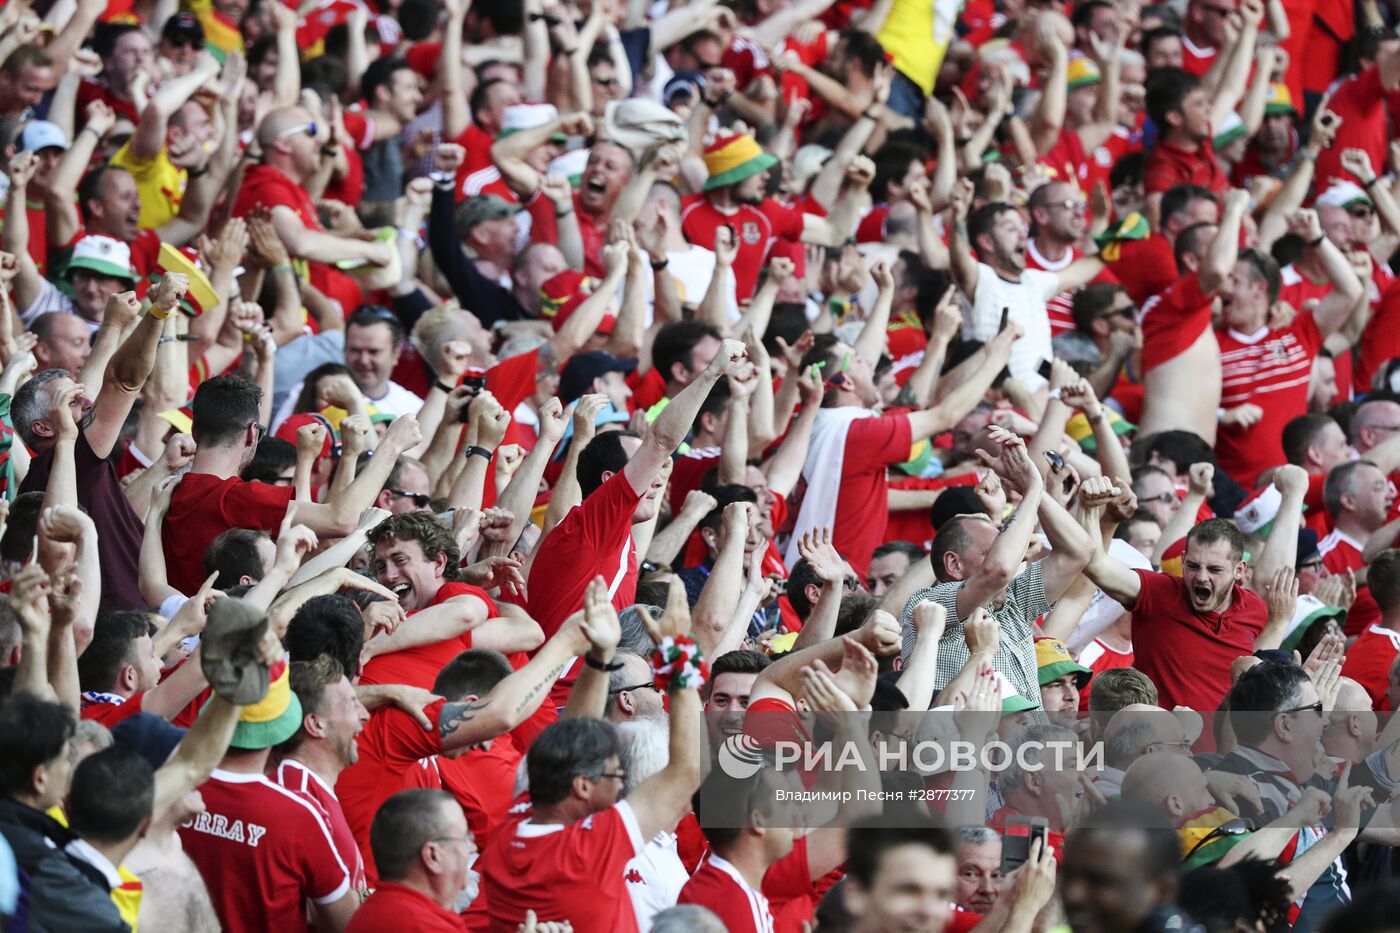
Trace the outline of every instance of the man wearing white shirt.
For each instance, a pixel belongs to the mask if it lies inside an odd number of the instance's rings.
[[[423,399],[391,380],[390,376],[399,360],[402,349],[403,327],[392,312],[385,308],[367,305],[358,309],[346,320],[345,359],[354,381],[367,400],[377,411],[393,415],[416,414],[422,406]]]
[[[1062,291],[1071,290],[1089,282],[1104,268],[1096,256],[1078,259],[1057,273],[1026,269],[1027,223],[1013,206],[999,202],[985,203],[972,212],[973,182],[964,178],[954,190],[953,202],[954,224],[949,244],[952,271],[957,284],[973,303],[972,312],[964,326],[963,337],[986,342],[1000,330],[1003,311],[1011,322],[1019,325],[1024,335],[1014,344],[1009,364],[1011,375],[1034,390],[1044,387],[1046,380],[1037,373],[1041,362],[1053,358],[1047,301]]]

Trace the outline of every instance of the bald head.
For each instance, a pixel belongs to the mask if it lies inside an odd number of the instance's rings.
[[[312,115],[302,107],[293,106],[274,109],[267,114],[258,128],[257,136],[260,146],[265,150],[290,129],[314,122]]]
[[[1388,400],[1376,400],[1363,403],[1356,411],[1351,420],[1352,443],[1363,455],[1373,447],[1394,435],[1400,428],[1400,403]]]
[[[1356,681],[1347,677],[1340,677],[1339,682],[1339,689],[1334,705],[1334,710],[1347,712],[1371,710],[1373,705],[1368,692]]]
[[[1201,811],[1210,805],[1209,795],[1202,796],[1205,780],[1200,768],[1193,760],[1181,754],[1167,752],[1141,758],[1128,768],[1122,784],[1122,795],[1124,799],[1141,801],[1162,807],[1179,822]]]
[[[1189,748],[1181,722],[1174,713],[1159,707],[1142,704],[1130,704],[1117,712],[1109,721],[1104,734],[1106,765],[1125,770],[1132,764],[1142,758],[1155,753],[1184,752]]]

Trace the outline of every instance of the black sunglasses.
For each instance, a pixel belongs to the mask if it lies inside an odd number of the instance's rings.
[[[609,690],[609,695],[617,694],[642,689],[650,689],[655,690],[659,693],[661,689],[652,682],[648,682]]]
[[[1320,700],[1312,704],[1283,710],[1279,711],[1278,715],[1301,713],[1309,711],[1315,712],[1320,717],[1324,714],[1324,703]]]
[[[429,495],[425,494],[412,493],[404,490],[393,488],[385,490],[395,497],[411,499],[416,507],[420,508],[426,508],[432,499]]]

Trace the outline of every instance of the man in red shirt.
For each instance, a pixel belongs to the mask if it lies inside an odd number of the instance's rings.
[[[582,499],[538,544],[531,564],[527,584],[529,613],[550,636],[583,602],[584,590],[596,575],[604,577],[612,603],[619,611],[634,602],[637,576],[637,558],[631,526],[653,520],[669,476],[672,456],[694,423],[696,412],[715,384],[747,356],[742,343],[725,339],[707,368],[660,411],[644,439],[615,432],[599,434],[580,453],[576,476]],[[556,699],[563,703],[563,692]]]
[[[1175,185],[1186,183],[1198,185],[1218,194],[1229,187],[1228,178],[1216,159],[1212,145],[1213,114],[1225,95],[1219,95],[1214,99],[1195,76],[1179,69],[1162,69],[1151,76],[1147,87],[1146,110],[1160,131],[1157,143],[1148,155],[1144,171],[1144,190],[1147,196],[1147,212],[1149,217],[1154,215],[1163,193]]]
[[[260,388],[236,376],[224,375],[200,384],[193,401],[193,435],[198,448],[191,468],[173,492],[162,535],[170,585],[190,595],[204,578],[203,564],[204,551],[220,533],[236,526],[272,532],[282,524],[295,489],[241,480],[238,474],[251,460],[263,433]],[[393,421],[375,453],[350,485],[330,493],[325,503],[297,502],[297,521],[319,534],[340,537],[353,532],[363,511],[372,505],[398,456],[422,440],[417,422],[410,414]]]
[[[1229,520],[1212,519],[1195,526],[1188,535],[1180,580],[1167,574],[1132,569],[1098,549],[1084,571],[1091,581],[1109,596],[1133,611],[1132,634],[1136,667],[1151,679],[1165,708],[1185,705],[1198,710],[1216,710],[1231,686],[1230,664],[1238,657],[1253,654],[1255,640],[1266,624],[1269,612],[1263,598],[1243,587],[1245,538]],[[1277,565],[1293,566],[1301,504],[1307,481],[1301,468],[1289,466],[1277,471],[1275,483],[1285,495],[1263,558],[1254,568],[1256,579],[1270,580]]]
[[[306,933],[309,900],[320,927],[342,931],[361,902],[360,892],[352,890],[350,872],[337,851],[330,828],[317,804],[271,781],[266,774],[272,746],[291,738],[303,724],[302,709],[289,684],[288,663],[279,660],[270,671],[271,683],[263,701],[243,708],[226,754],[200,790],[207,808],[179,830],[184,849],[203,876],[223,929],[235,933],[274,930]]]
[[[386,930],[412,930],[418,933],[462,933],[462,917],[455,911],[464,892],[476,896],[475,873],[470,868],[477,851],[462,812],[449,795],[435,790],[405,790],[387,799],[375,814],[370,836],[373,857],[380,874],[379,884],[354,917],[344,933],[381,933]]]
[[[313,200],[304,187],[318,168],[322,158],[334,156],[333,148],[328,154],[322,148],[323,135],[311,113],[299,107],[286,107],[271,111],[258,126],[257,144],[262,150],[262,162],[247,166],[232,210],[233,216],[241,217],[265,209],[270,210],[272,223],[292,258],[316,265],[311,283],[325,291],[331,278],[329,266],[343,260],[362,260],[375,266],[388,266],[395,257],[395,244],[335,235],[322,229]]]
[[[503,177],[493,162],[492,148],[502,129],[506,111],[522,102],[519,89],[511,81],[495,78],[480,82],[471,93],[470,107],[472,121],[455,142],[466,150],[467,156],[457,171],[456,197],[459,201],[482,193],[488,186],[497,185]]]
[[[633,933],[639,928],[625,881],[624,867],[659,831],[672,829],[685,814],[701,781],[701,705],[696,684],[675,676],[669,690],[669,757],[665,767],[633,788],[626,799],[619,800],[625,776],[620,770],[618,739],[613,724],[590,718],[563,719],[547,728],[531,746],[527,760],[532,813],[499,829],[478,862],[492,933],[514,932],[532,910],[541,921],[570,920],[576,933]],[[662,636],[685,635],[689,627],[688,612],[670,612],[660,621]]]
[[[453,534],[429,512],[411,512],[392,516],[375,526],[366,537],[373,549],[372,567],[379,582],[397,595],[399,608],[409,617],[390,634],[372,638],[367,646],[369,657],[358,681],[363,684],[405,684],[425,690],[431,689],[441,669],[461,652],[474,647],[509,653],[535,650],[544,641],[539,625],[518,613],[505,617],[482,588],[462,581],[459,552]],[[493,588],[510,579],[514,568],[492,565],[490,578],[477,580]]]
[[[139,121],[139,113],[131,92],[132,81],[141,72],[150,77],[156,77],[155,53],[151,40],[143,29],[135,23],[109,24],[98,34],[101,38],[96,50],[102,56],[103,72],[98,78],[82,78],[77,95],[77,113],[81,114],[92,100],[102,100],[120,117],[126,118],[134,124]]]
[[[1387,117],[1388,106],[1392,105],[1400,88],[1400,43],[1391,36],[1381,42],[1373,63],[1365,64],[1360,73],[1342,79],[1327,96],[1327,108],[1341,118],[1334,145],[1319,152],[1315,166],[1316,191],[1324,191],[1335,180],[1350,180],[1350,174],[1342,167],[1341,156],[1346,150],[1356,148],[1366,151],[1372,166],[1385,165],[1387,148],[1390,140]]]
[[[1365,690],[1376,710],[1388,708],[1385,701],[1390,670],[1400,652],[1400,551],[1392,549],[1383,552],[1372,561],[1367,570],[1367,585],[1380,611],[1380,619],[1366,627],[1347,651],[1342,669],[1343,676],[1353,679]]]
[[[383,801],[403,788],[406,772],[425,756],[461,754],[477,746],[490,747],[493,741],[533,716],[566,666],[586,651],[611,659],[612,646],[595,647],[581,625],[582,613],[572,616],[528,663],[499,682],[486,696],[458,701],[436,700],[421,711],[432,727],[426,731],[417,719],[400,709],[386,707],[375,711],[358,739],[358,760],[340,774],[335,790],[362,854],[370,855],[370,828],[374,813]],[[365,867],[371,884],[375,878],[372,864]]]
[[[1140,319],[1143,338],[1141,358],[1144,401],[1139,426],[1140,435],[1144,437],[1166,430],[1186,430],[1211,443],[1216,436],[1220,398],[1220,350],[1212,325],[1214,294],[1236,267],[1240,227],[1249,202],[1249,193],[1237,190],[1228,193],[1218,229],[1202,224],[1184,230],[1178,235],[1176,251],[1184,276],[1143,306]]]
[[[208,685],[202,672],[198,653],[161,681],[161,660],[155,653],[151,636],[157,631],[144,612],[108,612],[98,616],[91,641],[78,659],[79,684],[82,690],[81,718],[94,720],[109,728],[139,712],[153,713],[168,720],[173,718],[197,697]]]
[[[782,206],[766,195],[770,171],[778,159],[764,151],[750,135],[721,137],[705,149],[704,160],[709,174],[703,193],[685,198],[681,213],[681,230],[689,242],[707,249],[724,250],[733,255],[732,264],[737,301],[744,302],[753,295],[759,274],[776,239],[838,247],[854,232],[866,190],[874,176],[873,162],[858,156],[848,168],[842,191],[825,218]],[[723,241],[717,237],[721,227],[729,230]],[[651,169],[645,166],[638,177]]]
[[[1222,327],[1216,334],[1221,356],[1222,390],[1220,405],[1224,412],[1216,444],[1219,466],[1245,487],[1251,489],[1262,470],[1287,461],[1282,447],[1282,430],[1289,420],[1306,412],[1313,362],[1327,337],[1341,328],[1364,301],[1365,290],[1344,253],[1324,235],[1315,210],[1297,211],[1289,221],[1290,232],[1304,241],[1307,258],[1316,258],[1332,283],[1332,290],[1311,309],[1302,309],[1286,327],[1270,330],[1266,323],[1281,286],[1278,266],[1271,257],[1254,249],[1243,251],[1222,291]]]
[[[854,346],[826,337],[802,358],[802,370],[817,366],[824,380],[824,400],[814,425],[803,472],[807,484],[785,560],[788,566],[795,566],[799,557],[797,543],[809,529],[832,528],[832,545],[844,556],[860,579],[865,577],[874,548],[883,542],[888,515],[887,467],[909,460],[912,444],[949,430],[977,404],[1010,358],[1012,343],[1021,333],[1012,325],[986,343],[987,358],[962,382],[932,408],[880,416],[875,409],[880,400],[872,373],[884,343],[885,321],[871,318]]]
[[[333,846],[349,873],[351,890],[362,899],[369,894],[364,862],[333,788],[342,770],[354,763],[357,757],[356,739],[370,717],[339,663],[326,654],[315,659],[291,664],[290,685],[300,704],[301,722],[295,733],[275,748],[281,759],[272,777],[276,784],[313,803],[329,829]]]
[[[1329,473],[1323,487],[1323,498],[1333,522],[1333,530],[1318,543],[1324,566],[1332,574],[1364,571],[1366,564],[1361,556],[1370,535],[1384,525],[1395,499],[1395,489],[1384,472],[1369,460],[1358,460],[1340,464]],[[1359,634],[1381,619],[1381,611],[1365,583],[1358,583],[1356,599],[1347,614],[1345,633],[1349,636]]]
[[[1237,6],[1237,0],[1189,0],[1182,23],[1181,44],[1183,54],[1182,67],[1191,74],[1199,78],[1205,75],[1215,62],[1222,49],[1229,46],[1231,35],[1228,23]]]

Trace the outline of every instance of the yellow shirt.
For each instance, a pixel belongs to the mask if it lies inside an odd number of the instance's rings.
[[[946,50],[953,36],[953,29],[963,4],[961,0],[894,0],[893,6],[877,38],[886,52],[892,56],[895,67],[918,86],[926,95],[931,94]]]
[[[140,161],[131,153],[131,142],[127,141],[111,160],[111,164],[125,168],[132,174],[137,186],[141,204],[138,225],[141,229],[155,229],[177,216],[189,175],[185,169],[176,166],[169,160],[167,150],[164,146],[152,160]]]

